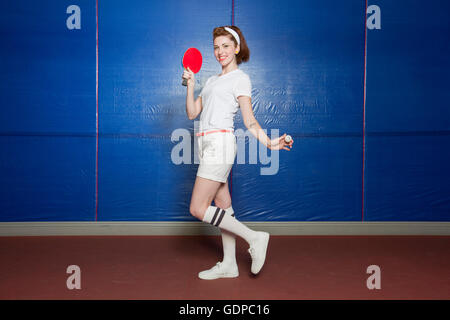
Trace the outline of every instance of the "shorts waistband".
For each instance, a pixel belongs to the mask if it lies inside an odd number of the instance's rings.
[[[220,130],[213,130],[197,133],[196,132],[196,136],[202,136],[213,133],[220,132],[234,132],[234,130],[230,129],[222,129]]]

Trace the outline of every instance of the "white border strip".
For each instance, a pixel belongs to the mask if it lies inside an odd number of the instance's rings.
[[[164,236],[179,235],[219,235],[219,229],[202,222],[125,222],[121,221],[95,222],[77,222],[0,222],[0,236],[70,236],[111,235],[115,236],[154,235]],[[271,233],[273,235],[437,235],[450,236],[450,222],[303,222],[293,221],[291,222],[243,222],[250,228]]]

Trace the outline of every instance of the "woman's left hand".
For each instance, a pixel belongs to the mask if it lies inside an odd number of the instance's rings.
[[[288,143],[285,141],[286,133],[278,138],[277,138],[270,140],[271,142],[269,149],[274,150],[281,150],[281,149],[289,151],[293,144],[294,140],[292,140]]]

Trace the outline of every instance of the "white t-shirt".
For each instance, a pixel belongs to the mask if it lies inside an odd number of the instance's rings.
[[[203,108],[201,113],[199,127],[200,132],[213,129],[234,129],[234,118],[238,110],[239,106],[237,98],[240,96],[246,96],[251,97],[251,92],[252,88],[249,76],[240,69],[236,69],[222,76],[216,75],[209,77],[199,95],[202,97],[202,104]]]

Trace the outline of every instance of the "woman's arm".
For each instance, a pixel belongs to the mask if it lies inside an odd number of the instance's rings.
[[[194,102],[194,96],[195,78],[194,74],[188,67],[188,69],[184,71],[182,78],[187,79],[187,84],[186,107],[186,112],[189,119],[189,120],[193,120],[198,117],[202,110],[202,99],[200,95]]]
[[[247,96],[239,96],[238,99],[241,110],[242,115],[244,124],[249,131],[265,146],[270,149],[271,143],[270,139],[262,129],[255,117],[253,111],[251,103],[251,98]]]
[[[259,124],[254,115],[251,103],[251,98],[247,96],[239,96],[238,99],[241,110],[242,115],[244,124],[249,131],[265,146],[270,149],[275,150],[283,149],[290,151],[288,147],[292,147],[293,139],[289,144],[284,141],[285,134],[278,138],[271,140],[264,131]]]
[[[189,119],[189,120],[193,120],[198,117],[202,110],[202,96],[198,96],[194,103],[194,85],[190,88],[188,85],[186,100],[186,112]]]

